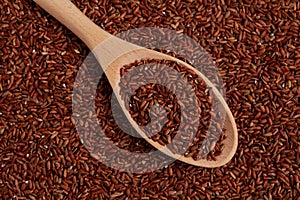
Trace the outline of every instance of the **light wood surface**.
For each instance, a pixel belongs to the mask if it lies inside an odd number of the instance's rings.
[[[238,141],[238,136],[235,121],[227,104],[222,96],[214,85],[201,73],[186,63],[180,60],[170,56],[132,44],[122,40],[104,31],[87,17],[73,4],[68,0],[33,0],[39,5],[63,24],[67,27],[85,43],[94,54],[104,70],[104,71],[125,114],[132,126],[136,129],[138,133],[157,149],[174,158],[193,165],[212,168],[221,166],[229,162],[236,152]],[[118,84],[120,80],[120,68],[137,60],[141,60],[142,59],[163,59],[176,61],[184,65],[188,68],[194,71],[204,80],[208,87],[212,88],[214,94],[221,103],[226,112],[226,118],[224,126],[226,130],[227,138],[223,141],[224,145],[224,148],[221,155],[217,157],[217,161],[208,161],[204,159],[196,161],[191,158],[187,158],[182,155],[178,155],[171,152],[170,150],[156,142],[148,138],[131,117],[120,97],[120,88]]]

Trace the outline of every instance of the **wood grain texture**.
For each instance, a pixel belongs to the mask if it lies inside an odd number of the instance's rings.
[[[191,66],[184,62],[173,57],[126,42],[104,31],[87,17],[73,4],[68,0],[33,0],[39,5],[63,24],[67,27],[83,41],[93,52],[99,62],[105,73],[122,108],[126,116],[131,124],[141,136],[157,149],[166,154],[174,158],[193,165],[212,168],[221,166],[230,161],[236,152],[238,141],[238,136],[235,121],[231,112],[226,102],[221,94],[208,78]],[[163,59],[176,61],[194,71],[197,75],[203,79],[208,87],[212,88],[214,95],[217,97],[226,113],[226,117],[224,127],[226,131],[227,138],[223,141],[224,145],[224,148],[221,155],[217,157],[217,161],[210,161],[203,159],[198,161],[179,155],[173,153],[165,147],[147,137],[130,115],[120,97],[120,88],[118,85],[120,78],[120,69],[125,65],[127,65],[141,59]]]

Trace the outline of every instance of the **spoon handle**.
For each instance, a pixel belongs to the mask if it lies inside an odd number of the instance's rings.
[[[112,36],[112,35],[102,29],[94,23],[86,16],[69,0],[34,0],[35,2],[50,14],[71,30],[75,34],[88,46],[91,51],[101,42]]]

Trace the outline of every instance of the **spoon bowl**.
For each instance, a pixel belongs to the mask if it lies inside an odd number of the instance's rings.
[[[121,107],[125,115],[135,130],[148,142],[154,147],[167,155],[193,165],[212,168],[222,166],[231,160],[237,149],[238,137],[235,121],[230,110],[223,97],[218,90],[208,78],[190,65],[174,57],[152,50],[127,42],[108,33],[95,24],[87,17],[69,0],[33,0],[39,5],[68,28],[82,40],[89,48],[95,56],[103,69]],[[127,65],[141,59],[154,59],[175,61],[196,73],[206,84],[207,86],[211,88],[213,93],[217,98],[226,112],[226,116],[224,126],[226,130],[226,139],[223,141],[224,147],[221,154],[213,161],[202,159],[197,161],[192,158],[176,154],[170,151],[167,147],[162,145],[146,136],[146,135],[132,118],[125,106],[125,102],[121,99],[119,83],[121,79],[120,70],[124,65]]]

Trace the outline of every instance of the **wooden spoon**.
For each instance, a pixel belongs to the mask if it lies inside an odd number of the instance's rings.
[[[216,88],[204,75],[188,64],[180,60],[162,53],[161,53],[138,46],[120,39],[108,33],[95,24],[87,17],[69,0],[33,0],[39,5],[63,24],[67,27],[83,41],[89,48],[92,51],[102,67],[125,114],[131,124],[142,137],[146,139],[149,143],[162,152],[174,158],[193,165],[212,168],[222,166],[231,160],[237,149],[238,137],[235,121],[229,108],[222,96]],[[204,159],[196,161],[189,157],[189,158],[172,153],[166,146],[163,146],[149,138],[144,133],[133,119],[125,107],[123,100],[121,100],[119,83],[120,79],[120,70],[123,66],[142,59],[149,59],[172,60],[178,62],[183,65],[192,70],[201,78],[205,81],[206,85],[211,88],[214,94],[218,99],[223,107],[226,111],[226,117],[224,127],[226,130],[227,138],[223,141],[224,147],[221,155],[217,157],[217,161],[209,161]]]

